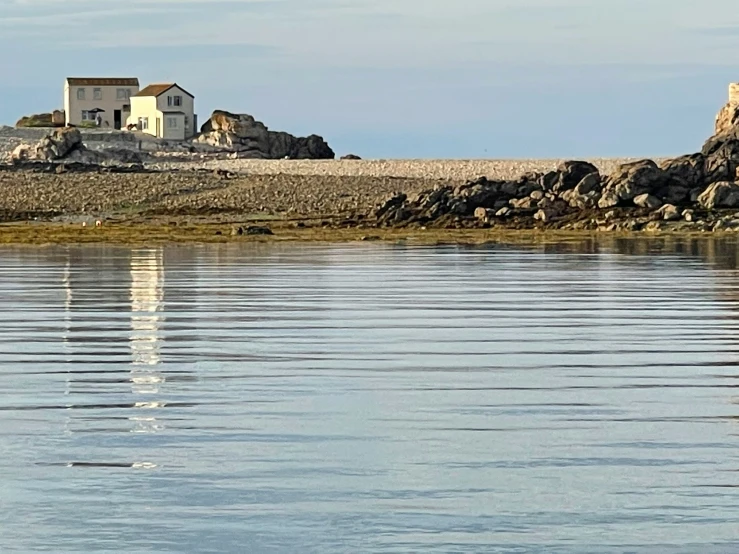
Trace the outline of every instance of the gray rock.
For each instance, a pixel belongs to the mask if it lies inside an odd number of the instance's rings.
[[[375,217],[380,218],[389,212],[393,211],[399,208],[404,204],[407,199],[407,195],[403,193],[396,193],[385,201],[376,209],[375,213]]]
[[[719,112],[716,117],[715,124],[715,133],[718,135],[730,132],[739,125],[739,107],[731,104],[732,103],[727,103]]]
[[[547,191],[552,190],[559,180],[560,176],[558,172],[554,171],[550,171],[539,178],[538,182],[542,190]]]
[[[655,209],[662,206],[662,201],[658,198],[649,194],[645,193],[634,197],[633,201],[635,205],[642,208]]]
[[[690,198],[690,189],[683,187],[679,181],[675,181],[674,184],[669,184],[658,191],[657,196],[665,203],[679,205],[685,203]]]
[[[474,210],[474,217],[483,222],[488,222],[492,216],[493,218],[495,214],[494,210],[486,209],[486,208],[479,207]]]
[[[676,220],[681,218],[680,212],[676,206],[669,204],[665,204],[656,212],[661,216],[663,220],[669,221]]]
[[[27,144],[20,144],[12,151],[11,156],[11,161],[26,161],[30,159],[32,154],[32,147]]]
[[[718,182],[712,184],[702,193],[697,198],[698,203],[703,207],[710,210],[717,208],[730,208],[739,207],[739,185],[732,182]]]
[[[733,180],[735,178],[737,169],[739,166],[739,140],[735,137],[718,135],[711,138],[706,142],[701,153],[705,156],[704,173],[704,182],[710,183]]]
[[[534,192],[540,191],[543,192],[539,185],[535,182],[529,181],[524,181],[518,185],[516,192],[516,197],[521,198],[529,196]]]
[[[631,200],[636,196],[654,191],[666,184],[669,178],[665,172],[657,166],[655,162],[651,160],[643,160],[621,165],[607,179],[604,187],[606,191],[612,192],[622,200]]]
[[[597,203],[598,207],[602,209],[606,209],[612,207],[618,206],[620,199],[616,193],[612,191],[604,191]]]
[[[548,207],[540,209],[534,214],[534,219],[538,221],[548,222],[561,216],[566,212],[567,206],[563,201],[559,200],[554,202]]]
[[[585,195],[589,193],[600,189],[601,182],[601,178],[599,172],[594,172],[586,175],[576,186],[574,190],[576,191],[578,195]]]
[[[245,231],[247,235],[273,235],[274,233],[268,227],[258,226],[248,226]]]
[[[247,114],[237,114],[216,110],[211,117],[201,128],[201,135],[195,139],[196,143],[242,153],[243,157],[271,159],[334,159],[335,153],[320,136],[296,137],[287,133],[270,131],[264,124]]]
[[[556,192],[560,192],[573,189],[589,174],[595,174],[599,175],[598,169],[591,163],[582,161],[571,160],[562,162],[557,168],[558,178],[552,189]]]
[[[662,162],[660,167],[670,179],[686,188],[691,188],[703,185],[705,176],[705,157],[700,153],[682,156]]]
[[[44,161],[50,161],[59,160],[65,158],[74,150],[82,147],[82,137],[80,131],[74,127],[66,127],[56,129],[50,134],[43,138],[35,147],[33,158]]]
[[[534,216],[535,220],[544,222],[548,222],[555,218],[559,215],[556,211],[551,208],[547,208],[545,209],[541,209],[536,212]]]
[[[537,202],[529,196],[523,198],[517,199],[511,199],[509,203],[510,203],[511,207],[518,209],[531,209]]]

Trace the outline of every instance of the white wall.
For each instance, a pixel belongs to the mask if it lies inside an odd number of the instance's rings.
[[[156,98],[143,96],[145,97],[131,97],[131,113],[126,123],[131,124],[138,125],[140,118],[148,118],[148,129],[139,129],[139,131],[156,136],[156,124],[157,118],[161,118],[161,115],[158,111],[156,105]]]
[[[158,112],[161,113],[162,129],[162,138],[172,140],[183,140],[186,138],[185,117],[183,114],[175,114]],[[170,127],[170,123],[174,124],[174,126]]]
[[[139,86],[70,86],[65,80],[64,97],[64,104],[66,123],[77,125],[83,124],[82,112],[98,108],[106,111],[100,114],[104,123],[108,122],[110,128],[114,128],[114,110],[121,110],[121,125],[125,126],[129,113],[123,111],[123,106],[131,103],[129,99],[117,99],[117,89],[130,90],[131,97],[139,91]],[[77,95],[80,88],[85,89],[85,100],[79,100]],[[100,89],[103,99],[95,100],[94,95],[94,89]]]
[[[184,90],[177,86],[175,86],[161,95],[157,99],[157,109],[162,112],[173,111],[180,111],[184,113],[187,119],[187,125],[185,131],[185,137],[189,137],[196,134],[195,123],[194,99],[187,94]],[[182,102],[182,106],[169,105],[168,97],[181,96]]]

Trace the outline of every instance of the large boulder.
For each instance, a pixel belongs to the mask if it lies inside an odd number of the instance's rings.
[[[82,147],[82,137],[80,131],[74,127],[66,127],[57,129],[42,139],[35,147],[35,152],[33,157],[38,160],[47,161],[51,161],[63,159],[75,150]]]
[[[82,137],[80,131],[73,127],[58,128],[43,138],[35,145],[21,144],[14,149],[11,155],[12,163],[35,162],[60,162],[87,165],[119,165],[140,164],[144,161],[142,154],[134,149],[117,147],[94,150],[88,149],[82,142]]]
[[[702,153],[705,158],[704,171],[705,176],[704,179],[706,183],[710,183],[730,180],[734,181],[739,163],[739,140],[730,133],[727,135],[717,135],[709,138],[703,146]]]
[[[573,160],[561,162],[556,171],[558,175],[556,182],[552,186],[553,191],[559,193],[568,190],[574,189],[585,177],[591,174],[599,176],[598,168],[588,162]]]
[[[739,105],[728,103],[719,111],[716,117],[715,124],[715,134],[720,135],[728,132],[735,128],[739,125]]]
[[[652,160],[642,160],[621,165],[605,180],[604,192],[609,194],[609,198],[614,196],[623,201],[629,201],[640,195],[647,193],[651,194],[656,192],[666,185],[670,179],[669,175]]]
[[[12,152],[10,158],[11,162],[21,162],[29,160],[32,156],[33,146],[24,143],[17,146]]]
[[[195,142],[233,152],[238,152],[240,157],[251,158],[278,159],[286,158],[295,159],[333,159],[335,154],[322,137],[315,135],[304,137],[296,137],[288,133],[271,131],[262,123],[249,114],[236,114],[220,110],[216,110],[211,117],[201,128],[201,134],[196,138]]]
[[[712,184],[702,193],[698,197],[697,201],[703,207],[710,210],[717,208],[734,208],[739,207],[739,185],[732,182],[718,182]]]
[[[681,184],[687,188],[692,188],[702,186],[705,178],[705,169],[706,161],[705,156],[701,153],[696,153],[682,156],[664,161],[658,166],[674,181]]]

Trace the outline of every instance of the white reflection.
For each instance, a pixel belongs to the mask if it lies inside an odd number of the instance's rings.
[[[165,382],[165,378],[158,368],[161,360],[160,355],[161,342],[160,329],[162,319],[164,274],[163,265],[163,254],[161,249],[147,249],[131,252],[131,326],[130,347],[132,359],[132,366],[130,378],[132,390],[134,394],[153,395],[159,393],[161,385]],[[161,428],[153,416],[133,416],[129,418],[135,425],[131,432],[144,433],[158,432]],[[164,403],[153,401],[135,402],[135,408],[146,409],[161,407]]]
[[[67,257],[62,276],[62,284],[65,292],[64,309],[64,330],[62,334],[62,341],[66,357],[66,362],[69,364],[72,360],[69,344],[69,339],[71,331],[71,316],[73,296],[72,292],[71,275],[71,262],[69,252],[67,252]],[[67,379],[67,387],[66,394],[69,394],[69,379]]]

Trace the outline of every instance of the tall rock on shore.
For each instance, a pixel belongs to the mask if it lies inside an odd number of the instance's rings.
[[[196,138],[195,142],[237,153],[241,156],[247,158],[278,159],[288,158],[293,159],[334,159],[335,154],[323,138],[317,135],[311,135],[307,137],[296,137],[288,133],[271,131],[261,122],[247,114],[235,114],[217,109],[201,129],[201,135]]]
[[[722,108],[716,116],[715,127],[715,134],[724,134],[739,126],[739,104],[735,105],[730,102],[725,105]]]

